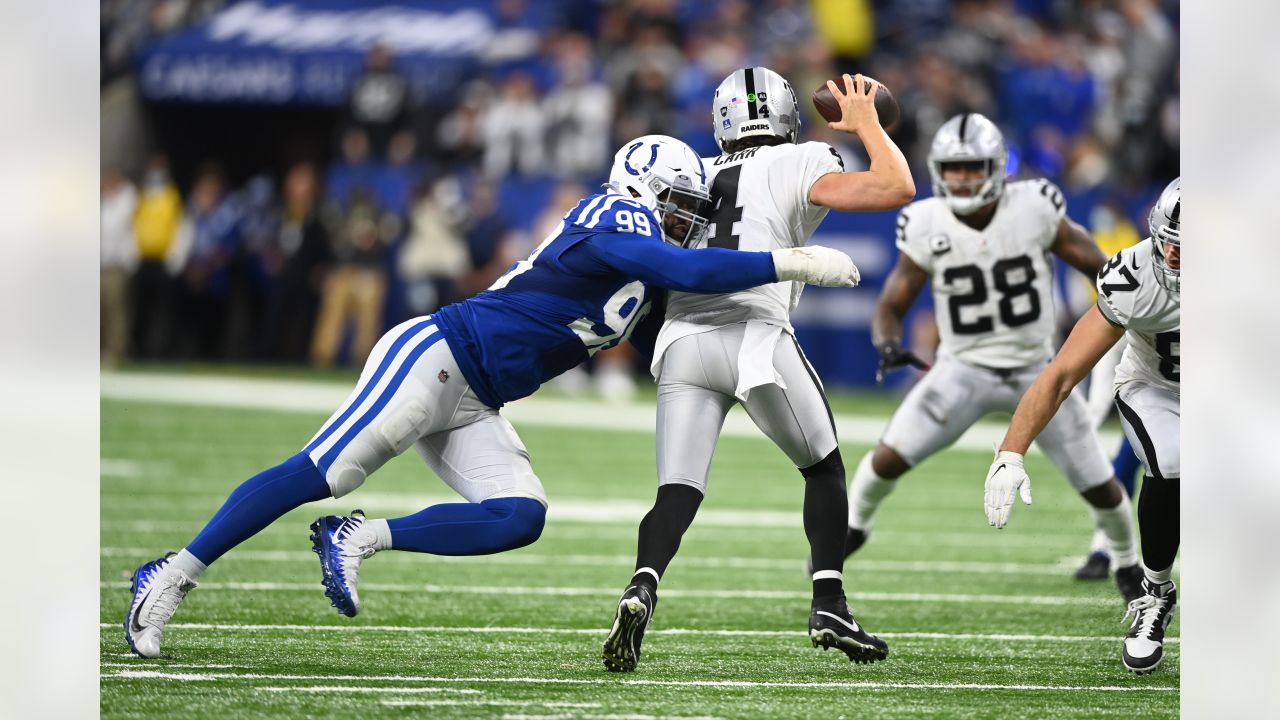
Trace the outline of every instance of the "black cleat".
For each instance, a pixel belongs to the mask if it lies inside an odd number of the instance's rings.
[[[1104,580],[1108,578],[1110,566],[1110,556],[1104,551],[1094,551],[1088,557],[1082,566],[1076,570],[1074,575],[1075,579],[1087,581]]]
[[[1142,585],[1145,576],[1140,564],[1136,563],[1126,567],[1117,568],[1114,574],[1114,580],[1117,588],[1124,598],[1126,603],[1130,603],[1145,595]]]
[[[612,672],[633,672],[638,662],[643,636],[656,607],[656,592],[647,585],[629,585],[620,598],[612,628],[604,643],[602,655],[605,668]]]
[[[1132,625],[1124,640],[1122,657],[1125,667],[1139,676],[1156,670],[1162,660],[1165,631],[1171,621],[1176,603],[1176,587],[1172,581],[1156,586],[1144,578],[1141,583],[1143,595],[1129,604],[1125,619],[1135,616]]]
[[[842,597],[836,602],[829,605],[815,606],[812,611],[809,626],[809,635],[813,646],[828,649],[834,647],[844,652],[855,663],[869,663],[888,658],[888,645],[883,640],[865,631],[853,617],[847,606],[846,598]]]

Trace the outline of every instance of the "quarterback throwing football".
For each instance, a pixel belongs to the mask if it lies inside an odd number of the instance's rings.
[[[657,448],[659,487],[655,504],[640,525],[635,573],[620,600],[602,653],[605,666],[613,672],[635,669],[643,636],[657,602],[657,586],[703,500],[711,460],[725,418],[732,406],[740,402],[754,423],[786,454],[804,479],[804,524],[813,562],[809,635],[814,646],[836,647],[858,663],[887,658],[888,645],[856,622],[847,605],[842,576],[844,523],[847,506],[845,474],[833,418],[821,383],[795,339],[789,318],[800,297],[801,285],[781,281],[745,291],[701,297],[673,291],[654,353],[653,372],[658,379]],[[797,143],[800,110],[789,82],[766,67],[751,67],[730,73],[717,88],[711,107],[716,139],[724,154],[705,160],[711,189],[708,247],[779,252],[802,249],[829,211],[885,211],[903,206],[916,192],[904,156],[881,127],[874,104],[874,89],[860,76],[843,75],[844,88],[828,83],[844,114],[829,127],[859,136],[872,161],[868,172],[846,172],[837,150],[822,142]]]

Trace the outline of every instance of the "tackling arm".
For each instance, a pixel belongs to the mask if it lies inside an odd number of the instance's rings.
[[[764,252],[743,252],[719,248],[710,248],[694,250],[679,248],[657,240],[623,233],[596,236],[584,243],[605,265],[648,284],[666,289],[697,293],[727,293],[778,281],[771,254]]]
[[[1108,260],[1086,229],[1079,224],[1064,216],[1059,222],[1054,241],[1050,248],[1052,252],[1076,269],[1092,278],[1096,276]]]
[[[1055,358],[1037,378],[1017,406],[1008,431],[999,451],[1025,454],[1031,443],[1045,427],[1074,388],[1124,334],[1124,329],[1112,323],[1103,316],[1095,304],[1077,323],[1071,334]]]

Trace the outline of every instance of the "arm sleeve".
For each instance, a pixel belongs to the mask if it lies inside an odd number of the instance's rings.
[[[713,294],[737,291],[778,281],[771,254],[766,252],[743,252],[719,248],[689,249],[678,248],[651,237],[627,233],[611,233],[593,236],[581,244],[599,261],[619,272],[657,287],[691,293]]]

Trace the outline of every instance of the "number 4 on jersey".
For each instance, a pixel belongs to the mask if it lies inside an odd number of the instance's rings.
[[[707,246],[739,250],[739,235],[733,233],[734,225],[742,219],[743,208],[737,205],[738,187],[742,165],[736,165],[717,174],[710,190],[710,196],[713,209],[708,221],[715,228],[714,236],[709,239]]]

